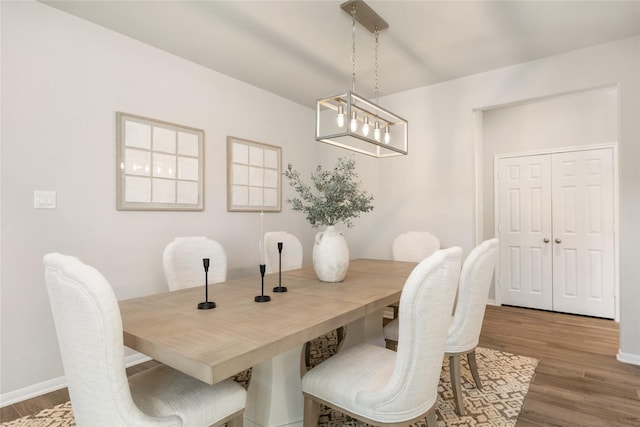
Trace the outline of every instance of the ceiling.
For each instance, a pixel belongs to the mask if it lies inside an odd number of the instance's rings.
[[[338,94],[351,89],[352,64],[351,60],[352,38],[351,17],[340,8],[341,1],[262,1],[42,1],[47,4],[181,57],[304,105],[313,107],[317,98]],[[366,1],[390,26],[380,33],[379,71],[381,96],[610,41],[640,34],[640,1],[395,1]],[[357,94],[370,98],[374,96],[374,36],[363,27],[357,24],[356,57]]]

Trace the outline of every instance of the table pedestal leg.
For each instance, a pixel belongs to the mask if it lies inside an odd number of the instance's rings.
[[[279,427],[290,426],[301,427],[303,420],[303,398],[301,386],[300,365],[302,346],[298,346],[286,352],[258,364],[253,367],[248,391],[246,407],[244,417],[245,427]]]
[[[340,348],[341,350],[365,342],[383,347],[386,347],[383,332],[383,322],[384,308],[379,310],[366,315],[366,316],[348,324],[346,328],[346,337]]]

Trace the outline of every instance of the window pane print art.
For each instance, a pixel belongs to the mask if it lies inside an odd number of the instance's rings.
[[[227,140],[227,211],[264,211],[277,212],[281,211],[281,147],[270,145],[229,136]]]
[[[116,116],[117,134],[117,210],[203,210],[203,182],[204,166],[203,161],[204,131],[176,124],[118,112]]]

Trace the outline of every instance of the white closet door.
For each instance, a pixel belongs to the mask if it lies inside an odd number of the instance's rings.
[[[553,280],[554,284],[553,301],[553,309],[557,311],[611,318],[614,318],[614,239],[613,154],[611,149],[601,149],[552,154],[553,196]]]
[[[500,159],[499,164],[499,225],[498,230],[500,241],[500,295],[502,304],[552,310],[552,245],[550,241],[552,232],[551,221],[551,164],[549,154]]]

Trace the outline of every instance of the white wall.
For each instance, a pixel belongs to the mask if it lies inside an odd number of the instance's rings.
[[[283,147],[283,164],[291,162],[306,173],[316,166],[318,144],[313,140],[314,112],[310,109],[232,79],[36,2],[2,2],[2,195],[1,392],[5,393],[63,375],[43,277],[42,255],[54,251],[75,255],[102,271],[121,299],[167,290],[161,263],[163,247],[176,236],[203,235],[219,240],[228,252],[230,278],[258,273],[259,214],[226,212],[226,135],[232,135]],[[115,111],[121,111],[205,129],[205,209],[201,212],[164,212],[116,211],[115,206]],[[282,213],[265,214],[265,230],[286,229],[302,237],[307,265],[310,261],[313,233],[301,214],[291,213],[285,201]],[[57,190],[57,210],[33,210],[33,190]],[[283,200],[291,195],[289,185],[284,185]]]
[[[362,256],[383,257],[389,253],[388,246],[394,235],[403,230],[419,228],[432,231],[441,238],[444,246],[459,245],[468,253],[475,242],[475,186],[474,131],[477,125],[473,112],[488,108],[606,87],[617,87],[617,132],[619,145],[620,221],[621,272],[620,276],[621,308],[620,358],[640,364],[640,234],[640,93],[640,37],[634,37],[617,41],[409,91],[384,98],[380,104],[409,120],[410,153],[407,157],[381,160],[380,193],[372,220],[379,225],[369,245],[363,247]]]
[[[1,393],[15,392],[63,375],[43,279],[42,255],[52,250],[75,254],[104,273],[121,299],[166,290],[160,258],[165,244],[177,235],[206,235],[218,239],[228,251],[231,277],[255,273],[259,224],[257,214],[226,213],[225,137],[231,135],[283,146],[283,165],[291,162],[307,176],[319,161],[330,165],[336,157],[349,153],[313,142],[313,111],[38,3],[2,2],[2,108],[1,321]],[[360,177],[375,198],[375,210],[359,219],[353,229],[345,229],[352,257],[390,258],[390,243],[397,233],[410,229],[429,229],[440,237],[444,246],[460,245],[468,252],[475,243],[474,110],[609,85],[618,85],[621,213],[621,354],[640,358],[640,290],[640,176],[638,172],[640,136],[640,38],[636,37],[381,98],[380,104],[409,120],[410,155],[404,157],[378,160],[355,154]],[[115,111],[122,111],[205,129],[205,210],[201,212],[125,212],[115,211]],[[313,234],[302,214],[290,212],[285,201],[292,193],[285,182],[282,214],[266,214],[265,229],[285,229],[302,236],[308,265]],[[32,197],[35,189],[58,191],[58,210],[33,210]]]

